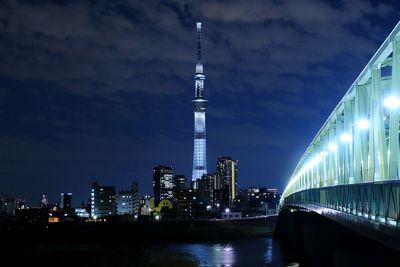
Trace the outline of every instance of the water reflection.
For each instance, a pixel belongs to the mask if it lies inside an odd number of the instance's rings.
[[[214,261],[217,265],[230,267],[234,265],[235,263],[235,251],[231,244],[216,244],[212,246],[212,248],[214,256]]]
[[[266,263],[272,263],[272,253],[273,251],[272,246],[273,242],[272,238],[268,238],[267,240],[266,238],[266,244],[265,259]]]
[[[240,239],[223,242],[186,243],[168,245],[167,249],[191,254],[196,256],[200,262],[200,266],[234,267],[239,266],[283,266],[281,260],[281,255],[279,247],[274,243],[272,238],[251,238],[247,239]]]

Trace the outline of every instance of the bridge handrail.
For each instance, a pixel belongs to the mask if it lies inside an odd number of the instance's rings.
[[[394,181],[372,182],[355,184],[341,185],[310,189],[299,191],[287,197],[282,204],[281,207],[295,203],[310,203],[331,209],[352,214],[363,217],[376,222],[389,225],[396,227],[400,227],[400,180]]]

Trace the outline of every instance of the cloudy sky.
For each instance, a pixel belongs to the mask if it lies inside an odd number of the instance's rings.
[[[238,160],[238,187],[261,186],[277,188],[282,191],[302,154],[337,103],[399,20],[400,5],[393,1],[351,0],[298,0],[160,1],[108,0],[91,1],[63,0],[0,0],[0,193],[25,198],[32,204],[39,203],[41,192],[47,192],[52,202],[56,202],[60,192],[73,192],[75,204],[88,199],[92,181],[105,185],[115,185],[117,189],[128,189],[132,180],[139,181],[140,194],[151,194],[152,167],[161,164],[172,165],[176,173],[191,177],[193,145],[193,113],[191,102],[194,96],[194,76],[196,54],[195,21],[203,21],[203,56],[206,79],[205,86],[209,107],[207,115],[208,172],[214,172],[217,156],[231,156]]]

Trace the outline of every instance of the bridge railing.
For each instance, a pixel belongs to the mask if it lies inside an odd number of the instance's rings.
[[[340,185],[321,188],[310,189],[297,192],[286,197],[283,204],[308,203],[347,213],[377,221],[377,222],[394,226],[400,226],[400,181],[389,181],[385,182],[376,182],[346,185]]]

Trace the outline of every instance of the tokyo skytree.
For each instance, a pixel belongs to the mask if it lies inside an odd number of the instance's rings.
[[[206,133],[205,116],[208,102],[205,98],[204,84],[205,76],[203,71],[203,67],[201,59],[201,22],[196,22],[197,32],[197,60],[196,69],[194,77],[195,83],[195,98],[192,102],[194,113],[194,141],[193,164],[192,181],[196,181],[196,179],[201,178],[203,174],[207,174],[206,137]]]

